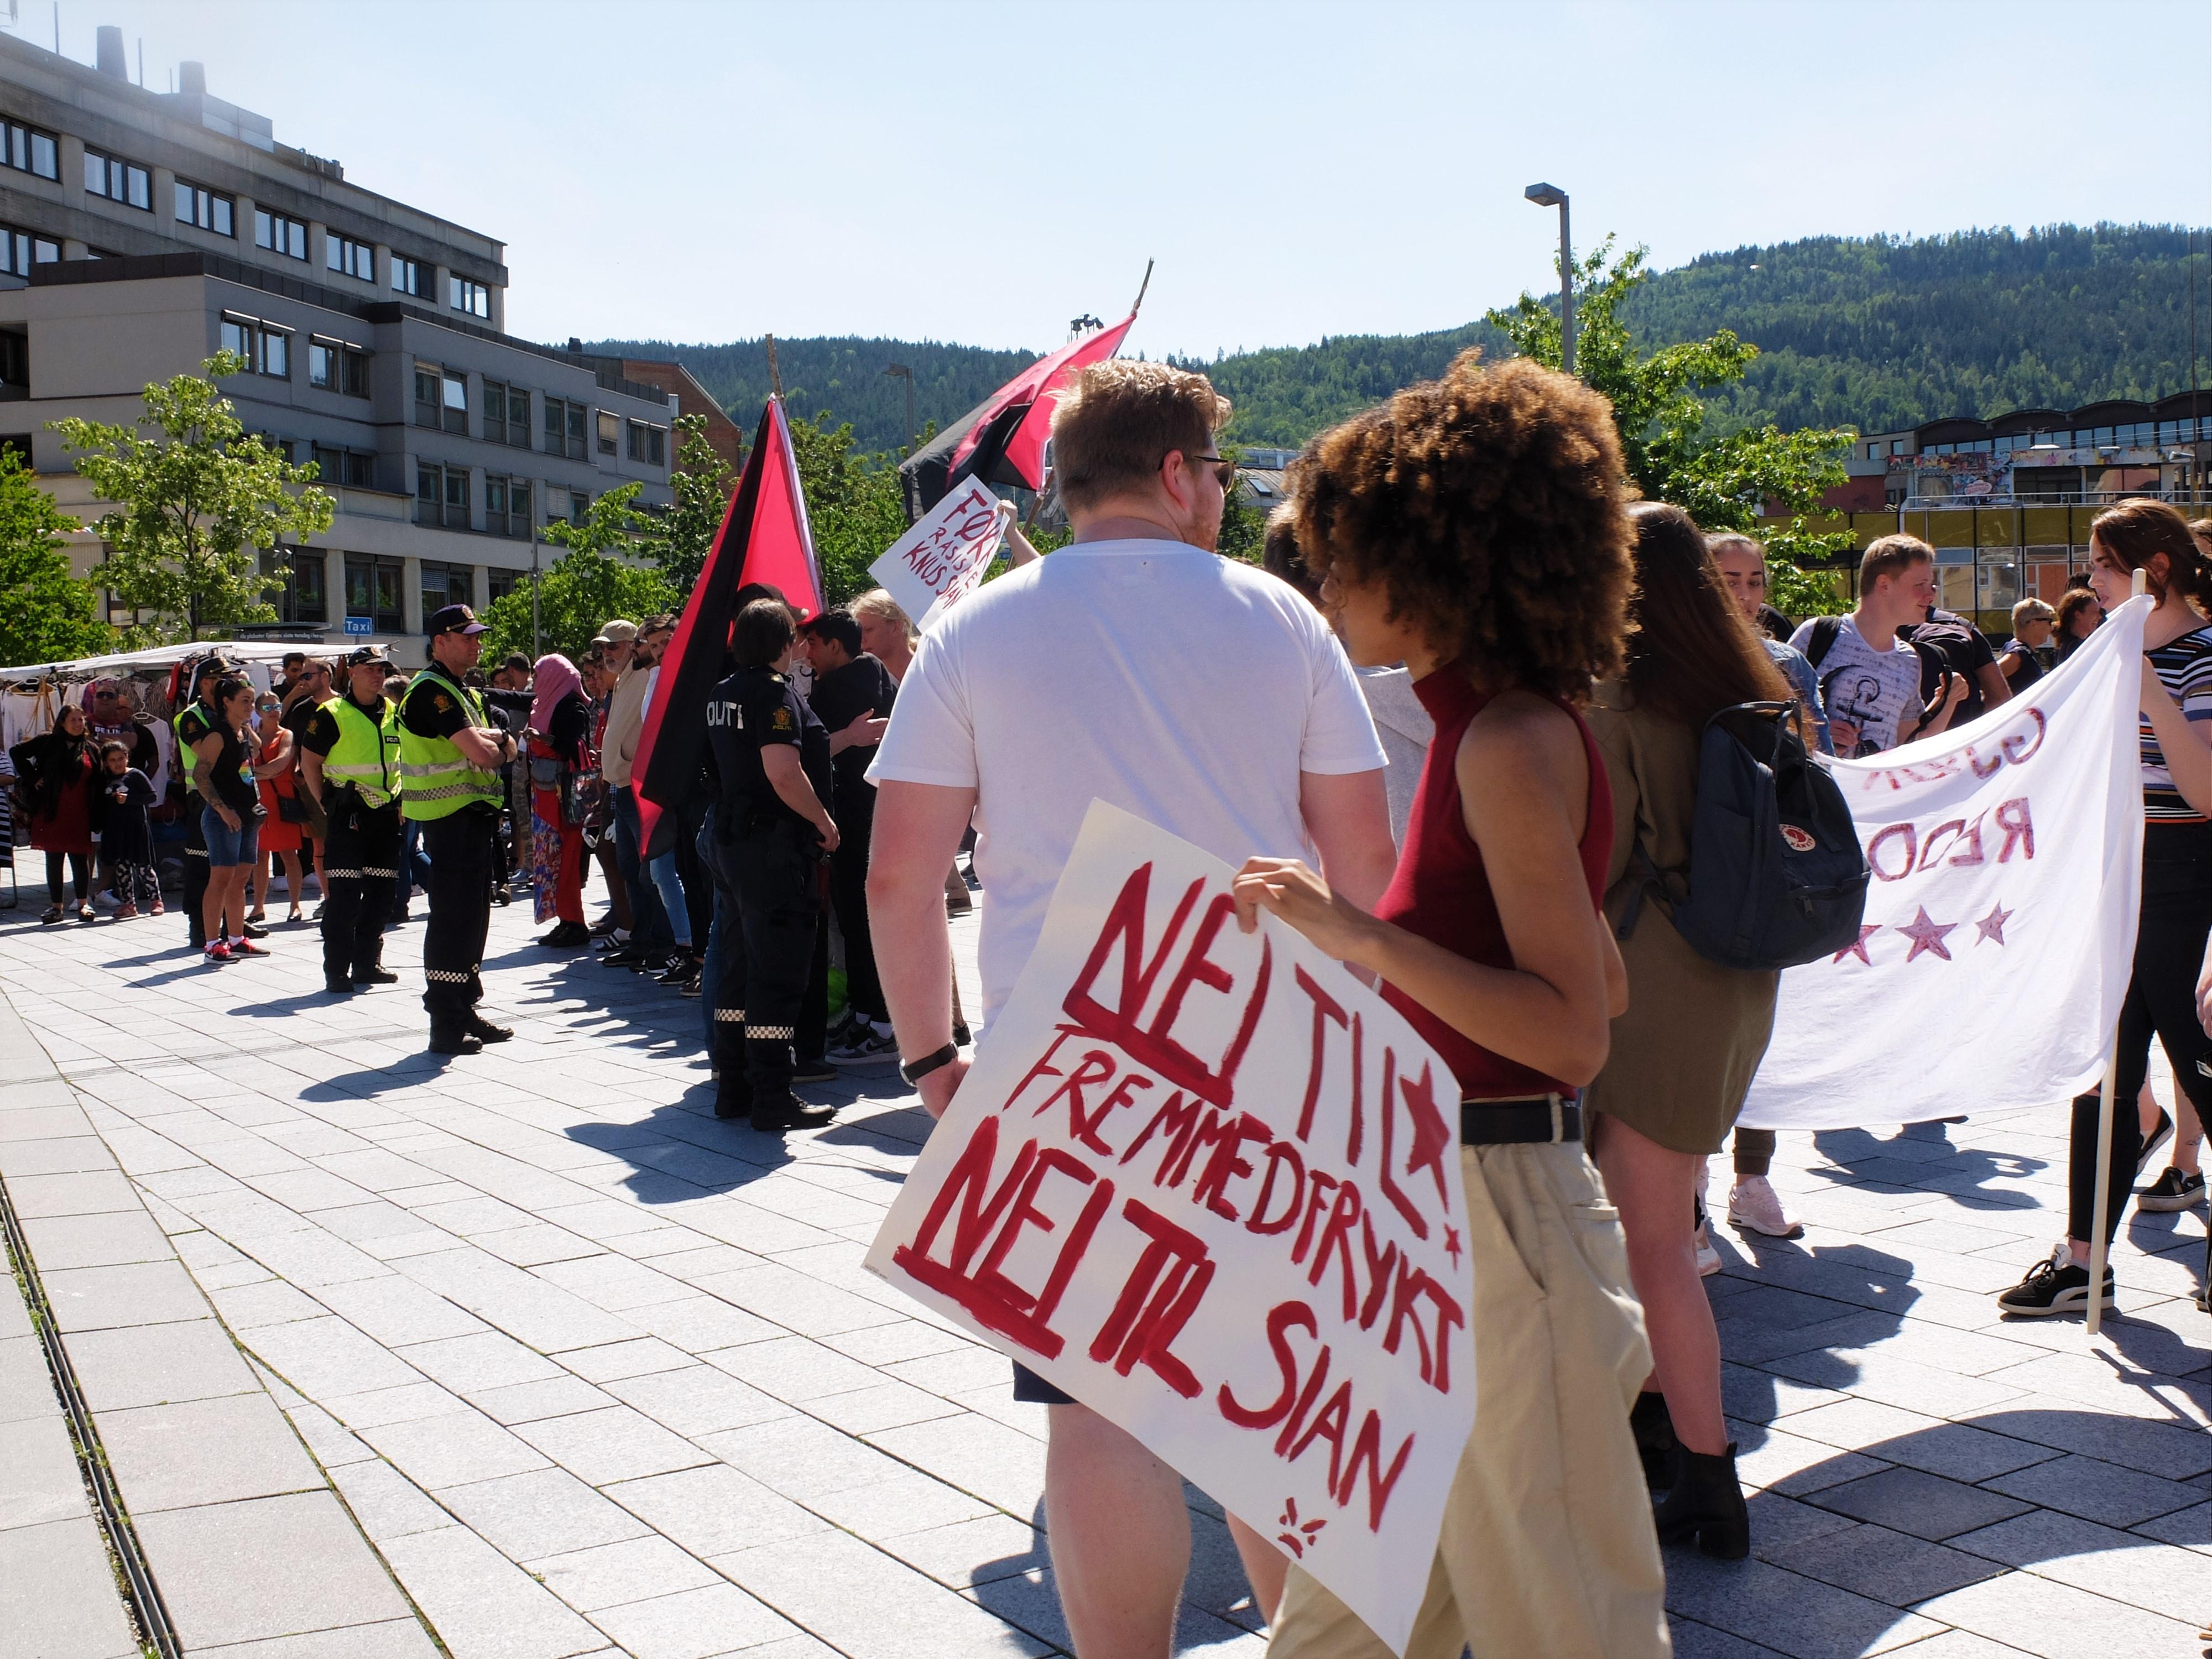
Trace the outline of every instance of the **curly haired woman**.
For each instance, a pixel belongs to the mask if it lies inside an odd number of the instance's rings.
[[[1404,661],[1436,727],[1395,877],[1372,916],[1344,901],[1297,861],[1251,860],[1237,878],[1244,908],[1265,907],[1332,954],[1378,975],[1390,1000],[1451,1065],[1462,1095],[1461,1162],[1476,1272],[1472,1310],[1480,1416],[1460,1460],[1430,1581],[1405,1659],[1573,1655],[1638,1659],[1668,1653],[1661,1561],[1628,1413],[1650,1367],[1650,1350],[1629,1281],[1620,1222],[1582,1148],[1579,1094],[1602,1068],[1626,982],[1599,909],[1614,830],[1604,762],[1581,713],[1595,678],[1620,672],[1631,573],[1621,460],[1609,405],[1579,383],[1521,360],[1486,370],[1468,352],[1439,381],[1414,386],[1316,440],[1293,468],[1298,544],[1356,665]],[[1293,1566],[1270,1641],[1274,1659],[1382,1659],[1386,1648],[1342,1603]]]

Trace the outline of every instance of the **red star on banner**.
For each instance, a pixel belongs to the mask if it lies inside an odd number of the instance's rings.
[[[1976,924],[1978,930],[1977,944],[1982,939],[1991,939],[2002,947],[2006,944],[2003,931],[2004,924],[2016,913],[2004,909],[2000,903],[1989,915]]]
[[[1455,1267],[1463,1248],[1462,1240],[1456,1230],[1448,1227],[1445,1230],[1444,1246]]]
[[[1914,922],[1896,930],[1914,941],[1906,960],[1908,964],[1923,952],[1930,952],[1947,961],[1953,959],[1944,942],[1948,933],[1955,930],[1959,924],[1937,924],[1933,921],[1923,906],[1919,908]]]
[[[1425,1065],[1419,1079],[1405,1077],[1399,1083],[1400,1094],[1413,1123],[1412,1142],[1404,1171],[1408,1177],[1425,1166],[1431,1170],[1441,1200],[1449,1206],[1449,1192],[1443,1163],[1444,1154],[1455,1146],[1457,1136],[1436,1104],[1430,1072]]]
[[[1881,925],[1862,924],[1859,929],[1859,937],[1856,942],[1836,953],[1832,959],[1833,963],[1839,963],[1848,957],[1855,956],[1863,963],[1871,965],[1865,943],[1871,935],[1881,930]]]

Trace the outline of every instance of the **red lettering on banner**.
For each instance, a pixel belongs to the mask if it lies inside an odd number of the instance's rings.
[[[1421,1377],[1442,1393],[1449,1393],[1449,1346],[1447,1327],[1465,1325],[1467,1315],[1455,1298],[1425,1271],[1412,1266],[1402,1256],[1398,1262],[1390,1317],[1382,1345],[1385,1353],[1397,1353],[1402,1329],[1411,1328],[1419,1350],[1418,1361]],[[1434,1306],[1436,1340],[1432,1348],[1416,1304],[1425,1297]]]
[[[1211,1212],[1231,1223],[1240,1219],[1239,1211],[1225,1199],[1225,1188],[1231,1180],[1253,1174],[1253,1165],[1239,1155],[1245,1141],[1273,1142],[1273,1132],[1264,1120],[1247,1112],[1232,1126],[1224,1121],[1212,1157],[1192,1192],[1193,1202],[1202,1202]]]
[[[1145,925],[1152,865],[1149,860],[1131,872],[1109,910],[1104,927],[1063,1004],[1067,1014],[1091,1034],[1117,1042],[1124,1032],[1134,1032],[1139,1013],[1206,882],[1203,877],[1193,880],[1177,904],[1155,954],[1148,963],[1142,962]],[[1091,994],[1117,942],[1122,952],[1118,1007],[1109,1012]]]
[[[1340,1183],[1340,1179],[1316,1169],[1310,1171],[1307,1183],[1309,1196],[1304,1220],[1291,1255],[1293,1265],[1303,1262],[1311,1241],[1314,1229],[1319,1213],[1328,1206],[1331,1194]]]
[[[1352,1402],[1352,1382],[1342,1382],[1323,1407],[1310,1420],[1309,1425],[1286,1455],[1286,1461],[1294,1462],[1317,1440],[1325,1440],[1329,1445],[1329,1467],[1326,1483],[1334,1495],[1340,1483],[1346,1434],[1348,1429]]]
[[[1061,1024],[1055,1027],[1055,1035],[1045,1051],[1007,1097],[1006,1106],[1011,1106],[1024,1092],[1030,1083],[1042,1077],[1059,1077],[1065,1074],[1051,1063],[1060,1047],[1069,1036],[1083,1034],[1083,1027],[1071,1024]]]
[[[1284,1232],[1297,1220],[1303,1205],[1306,1173],[1303,1158],[1289,1142],[1279,1141],[1270,1144],[1266,1155],[1266,1171],[1259,1194],[1246,1224],[1249,1231],[1262,1235]],[[1294,1181],[1286,1205],[1279,1218],[1268,1219],[1266,1213],[1274,1190],[1278,1172],[1287,1162]]]
[[[986,1196],[997,1148],[999,1118],[980,1121],[934,1201],[912,1244],[897,1247],[893,1259],[905,1273],[963,1306],[978,1322],[1047,1358],[1058,1358],[1065,1340],[1048,1325],[1103,1214],[1114,1190],[1073,1157],[1055,1148],[1041,1151],[1034,1139],[1024,1146],[994,1195]],[[1043,1289],[1034,1295],[1006,1278],[1000,1269],[1024,1225],[1050,1232],[1055,1225],[1033,1202],[1044,1175],[1061,1172],[1094,1189],[1064,1242]],[[928,1254],[948,1216],[953,1218],[953,1243],[949,1261],[940,1263]],[[989,1251],[975,1273],[969,1269],[988,1239]]]
[[[1411,1145],[1402,1173],[1409,1176],[1423,1167],[1431,1170],[1442,1203],[1449,1210],[1449,1192],[1443,1168],[1443,1157],[1456,1139],[1435,1103],[1431,1069],[1425,1060],[1419,1079],[1396,1077],[1395,1051],[1385,1048],[1383,1088],[1377,1104],[1382,1130],[1377,1184],[1419,1239],[1428,1238],[1428,1223],[1394,1179],[1394,1097],[1404,1103],[1412,1128]]]
[[[1925,872],[1936,860],[1941,842],[1938,839],[1948,835],[1954,841],[1966,827],[1964,819],[1954,819],[1939,825],[1929,834],[1923,842],[1919,857],[1913,867],[1917,871]]]
[[[1279,1304],[1268,1313],[1266,1326],[1267,1339],[1282,1380],[1281,1393],[1267,1407],[1255,1410],[1240,1404],[1225,1382],[1217,1391],[1217,1406],[1224,1419],[1238,1427],[1262,1430],[1272,1427],[1291,1412],[1298,1390],[1298,1369],[1286,1337],[1290,1328],[1301,1326],[1309,1334],[1318,1335],[1317,1322],[1311,1310],[1303,1302],[1291,1301]]]
[[[1358,1188],[1347,1180],[1339,1187],[1308,1275],[1308,1283],[1317,1289],[1334,1251],[1341,1264],[1342,1318],[1348,1322],[1355,1318],[1358,1305],[1356,1269],[1352,1253],[1351,1227],[1362,1218],[1362,1204]]]
[[[1289,1448],[1298,1435],[1309,1412],[1328,1376],[1334,1350],[1325,1344],[1319,1350],[1314,1367],[1273,1444],[1275,1454],[1286,1458],[1292,1455]]]
[[[1967,825],[1960,839],[1960,848],[1946,862],[1952,866],[1976,866],[1986,862],[1981,842],[1981,826],[1984,814],[1979,814]]]
[[[1066,1074],[1062,1083],[1031,1115],[1041,1115],[1064,1097],[1069,1102],[1070,1136],[1100,1154],[1110,1156],[1110,1148],[1095,1137],[1095,1123],[1107,1110],[1103,1105],[1095,1117],[1086,1115],[1083,1089],[1101,1085],[1114,1076],[1117,1068],[1115,1058],[1101,1050],[1094,1049],[1087,1052],[1072,1073]]]
[[[1311,1055],[1310,1071],[1296,1131],[1300,1140],[1308,1139],[1324,1073],[1327,1021],[1333,1020],[1341,1028],[1347,1024],[1344,1008],[1310,976],[1302,964],[1294,967],[1294,983],[1309,996],[1314,1005]]]
[[[1155,1185],[1164,1183],[1167,1170],[1195,1129],[1200,1103],[1179,1091],[1170,1096],[1156,1110],[1150,1121],[1119,1160],[1124,1165],[1134,1158],[1158,1129],[1164,1127],[1168,1140],[1159,1175],[1155,1177]]]
[[[1355,1490],[1358,1469],[1364,1462],[1369,1469],[1368,1519],[1370,1532],[1378,1532],[1383,1511],[1395,1485],[1407,1463],[1414,1437],[1408,1434],[1399,1448],[1386,1475],[1380,1468],[1381,1424],[1378,1414],[1370,1408],[1366,1414],[1355,1443],[1345,1463],[1341,1480],[1333,1489],[1340,1507],[1348,1505]]]
[[[1177,1393],[1189,1399],[1201,1392],[1197,1378],[1170,1348],[1202,1297],[1217,1268],[1201,1240],[1133,1198],[1124,1203],[1123,1216],[1149,1237],[1115,1306],[1088,1351],[1092,1361],[1111,1363],[1116,1373],[1127,1377],[1136,1364],[1143,1363]]]
[[[2005,758],[2014,764],[2022,763],[2039,750],[2047,732],[2047,720],[2039,708],[2030,708],[2026,712],[2035,726],[2033,734],[2017,733],[2006,738],[2000,745]]]
[[[2023,796],[2007,800],[1995,809],[1994,817],[1996,826],[2006,833],[1997,857],[1999,863],[2009,861],[2016,844],[2021,847],[2024,861],[2035,857],[2034,835],[2027,798]]]
[[[1917,855],[1918,848],[1917,830],[1911,823],[1887,825],[1867,844],[1865,854],[1870,870],[1876,878],[1887,881],[1899,880],[1912,872]],[[1903,837],[1905,848],[1903,862],[1893,872],[1883,866],[1881,848],[1894,836]]]
[[[1376,1249],[1370,1212],[1361,1214],[1363,1250],[1369,1275],[1370,1291],[1359,1311],[1358,1322],[1361,1329],[1371,1329],[1392,1280],[1392,1268],[1399,1255],[1399,1247],[1395,1241],[1387,1242],[1379,1255]]]

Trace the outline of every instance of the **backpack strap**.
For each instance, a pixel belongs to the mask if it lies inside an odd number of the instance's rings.
[[[1631,859],[1624,876],[1635,878],[1637,883],[1620,920],[1613,931],[1617,942],[1626,942],[1633,935],[1647,898],[1655,902],[1662,913],[1673,918],[1673,906],[1680,897],[1668,889],[1664,872],[1659,870],[1650,856],[1639,830],[1635,838]]]
[[[1838,617],[1821,617],[1813,623],[1811,634],[1808,641],[1807,658],[1816,672],[1832,649],[1840,634],[1842,623]]]

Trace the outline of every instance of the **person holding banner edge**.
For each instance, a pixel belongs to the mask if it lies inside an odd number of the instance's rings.
[[[1521,358],[1486,370],[1468,351],[1438,381],[1417,385],[1315,440],[1291,469],[1299,548],[1356,663],[1405,662],[1437,726],[1396,873],[1373,914],[1295,860],[1252,858],[1236,882],[1244,923],[1263,907],[1331,954],[1381,977],[1385,994],[1452,1066],[1461,1090],[1461,1161],[1474,1270],[1475,1431],[1461,1455],[1425,1596],[1404,1659],[1583,1655],[1626,1659],[1669,1653],[1663,1574],[1629,1412],[1650,1370],[1651,1352],[1629,1277],[1620,1219],[1583,1148],[1580,1095],[1607,1064],[1612,1018],[1627,1008],[1626,975],[1599,909],[1614,831],[1605,759],[1578,710],[1595,679],[1620,671],[1632,577],[1620,450],[1608,404],[1577,382]],[[1383,1659],[1389,1650],[1340,1601],[1293,1566],[1270,1641],[1270,1659]]]
[[[2101,513],[2091,526],[2092,582],[2099,605],[2107,611],[2127,601],[2132,573],[2142,570],[2155,605],[2145,623],[2139,739],[2145,809],[2141,910],[2132,974],[2116,1036],[2115,1099],[2132,1103],[2142,1087],[2154,1034],[2166,1046],[2178,1085],[2204,1119],[2212,1107],[2212,1042],[2191,1003],[2191,982],[2212,937],[2212,566],[2179,514],[2165,502],[2137,498]],[[2070,1133],[2068,1237],[1996,1301],[2008,1315],[2042,1316],[2088,1308],[2100,1097],[2094,1092],[2075,1098]],[[2141,1123],[2132,1109],[2113,1113],[2104,1242],[2109,1247],[2134,1180],[2143,1145]],[[2112,1271],[2106,1266],[2098,1296],[2102,1309],[2115,1308]]]
[[[981,831],[975,861],[986,884],[979,951],[988,1024],[1009,996],[1094,796],[1134,813],[1235,864],[1255,849],[1316,852],[1350,902],[1373,902],[1387,883],[1393,859],[1382,771],[1385,758],[1343,651],[1312,606],[1273,577],[1213,553],[1231,473],[1213,438],[1231,410],[1202,375],[1160,364],[1115,360],[1088,367],[1054,413],[1055,471],[1075,542],[987,585],[934,624],[901,680],[897,708],[868,776],[878,787],[867,896],[880,972],[906,1077],[934,1116],[949,1108],[968,1066],[955,1045],[944,877],[972,817]],[[1045,1509],[1056,1587],[1080,1659],[1167,1659],[1191,1549],[1181,1478],[1133,1436],[1019,1366],[1015,1398],[1049,1406]],[[1232,1516],[1230,1527],[1263,1617],[1271,1617],[1287,1563],[1273,1545]]]

